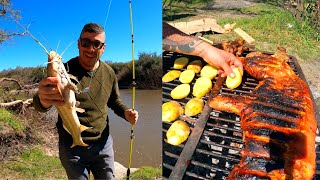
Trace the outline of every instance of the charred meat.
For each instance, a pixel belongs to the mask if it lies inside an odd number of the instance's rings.
[[[244,147],[241,153],[242,157],[240,163],[233,168],[228,178],[240,180],[245,179],[259,179],[308,180],[312,179],[315,172],[315,140],[317,127],[312,100],[307,85],[298,77],[287,63],[287,59],[283,49],[273,56],[267,55],[260,52],[255,52],[242,59],[245,71],[255,78],[259,80],[258,86],[248,95],[220,95],[210,100],[209,104],[213,109],[238,114],[241,119],[241,126],[243,133],[243,137]]]

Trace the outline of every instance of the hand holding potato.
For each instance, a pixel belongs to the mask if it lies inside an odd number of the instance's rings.
[[[231,89],[235,89],[236,88],[241,84],[242,80],[242,74],[239,69],[240,68],[233,68],[233,72],[235,73],[235,77],[233,78],[232,78],[228,76],[226,80],[226,86]]]
[[[231,66],[233,66],[238,67],[240,71],[243,71],[243,67],[241,61],[238,59],[232,54],[223,50],[216,48],[215,48],[211,46],[213,48],[210,48],[203,53],[203,59],[210,64],[218,68],[220,68],[222,69],[221,74],[222,77],[224,77],[228,76],[232,78],[236,76],[235,75],[233,71]]]

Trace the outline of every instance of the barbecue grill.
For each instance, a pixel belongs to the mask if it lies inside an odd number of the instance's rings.
[[[240,117],[234,114],[213,110],[206,105],[202,114],[192,117],[180,116],[180,119],[186,121],[189,125],[192,131],[187,141],[177,146],[170,145],[166,141],[166,133],[172,123],[162,122],[163,144],[163,179],[225,179],[227,178],[234,165],[239,163],[241,158],[240,152],[243,146],[242,139],[242,133],[240,125]],[[246,73],[244,73],[242,83],[239,87],[233,90],[227,88],[224,82],[220,89],[215,89],[221,94],[236,94],[241,95],[250,93],[258,85],[258,81]],[[171,70],[175,59],[183,56],[189,58],[189,62],[196,60],[201,60],[203,64],[207,64],[200,57],[190,56],[182,54],[165,51],[163,53],[163,74]],[[172,89],[181,84],[179,80],[177,80],[162,84],[162,99],[163,103],[172,100],[170,93]],[[289,64],[297,75],[306,82],[306,80],[298,63],[295,57],[290,56]],[[320,144],[318,130],[317,133],[316,149],[317,165],[315,179],[320,179]],[[184,106],[192,97],[191,93],[185,98],[177,101]],[[217,77],[212,80],[213,84],[223,83],[223,79]],[[320,119],[316,108],[315,108],[318,127]],[[198,73],[190,84],[194,85],[195,81],[199,76]],[[207,94],[203,99],[206,101],[210,98]],[[272,54],[274,53],[263,52],[267,54]],[[250,52],[248,50],[244,55]]]

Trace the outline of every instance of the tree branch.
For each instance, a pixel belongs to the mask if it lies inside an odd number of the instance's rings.
[[[8,38],[12,36],[24,36],[26,33],[26,31],[22,33],[17,33],[7,34],[4,32],[1,33],[3,34],[0,34],[0,43],[1,43],[7,39]]]
[[[29,106],[33,101],[33,99],[29,99],[25,100],[17,100],[10,102],[4,103],[0,103],[0,108],[6,108],[14,106],[21,103],[24,105],[22,106]]]
[[[2,5],[2,10],[0,10],[0,16],[2,16],[6,14],[7,12],[7,6],[11,4],[10,3],[9,0],[1,0],[0,5],[1,7]]]
[[[10,81],[14,82],[19,86],[19,90],[23,89],[22,88],[21,84],[15,79],[11,78],[2,78],[1,77],[0,82],[5,81]]]

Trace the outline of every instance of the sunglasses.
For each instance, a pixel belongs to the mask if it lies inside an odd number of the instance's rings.
[[[103,43],[97,40],[96,41],[92,41],[87,38],[80,38],[79,40],[82,47],[87,48],[91,46],[92,45],[94,49],[101,49],[105,43]]]

